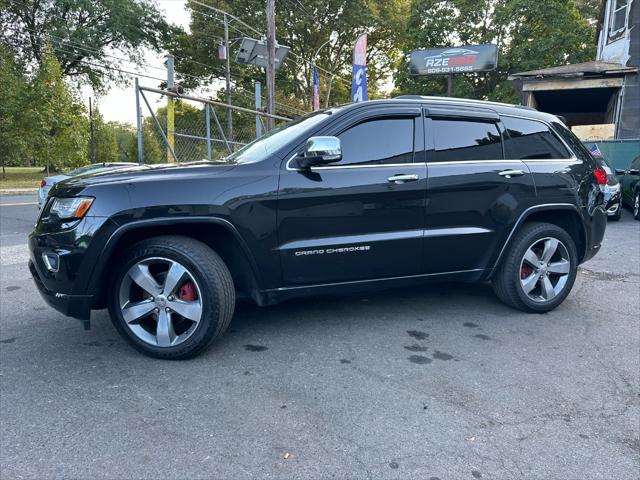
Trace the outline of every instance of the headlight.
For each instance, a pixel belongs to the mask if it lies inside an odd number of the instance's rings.
[[[72,219],[80,219],[84,217],[93,203],[94,198],[88,197],[75,197],[71,198],[54,198],[52,205],[48,213],[55,215],[61,219],[65,220]]]

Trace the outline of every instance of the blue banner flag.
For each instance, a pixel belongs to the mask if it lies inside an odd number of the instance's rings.
[[[357,39],[355,43],[353,55],[353,64],[352,97],[353,102],[365,101],[368,100],[367,86],[366,67],[367,34],[361,34]]]
[[[318,72],[316,67],[314,64],[313,69],[313,80],[312,103],[312,111],[316,111],[320,109],[320,90]]]

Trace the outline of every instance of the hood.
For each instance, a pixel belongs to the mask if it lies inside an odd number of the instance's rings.
[[[63,196],[72,196],[87,188],[96,186],[120,184],[128,184],[153,181],[175,181],[187,179],[191,177],[201,177],[205,175],[216,175],[235,167],[235,165],[221,162],[202,161],[189,163],[175,164],[141,165],[128,168],[102,172],[69,178],[55,184],[52,196],[58,195]]]

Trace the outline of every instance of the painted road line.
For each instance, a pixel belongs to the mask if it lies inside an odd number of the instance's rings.
[[[20,203],[10,203],[0,204],[0,207],[21,206],[36,205],[38,205],[38,202],[24,202]]]

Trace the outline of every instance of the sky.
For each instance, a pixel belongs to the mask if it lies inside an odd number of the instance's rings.
[[[114,86],[103,96],[97,97],[89,86],[84,87],[81,92],[84,101],[87,106],[91,96],[93,105],[97,105],[105,120],[110,121],[128,122],[135,125],[136,121],[134,88],[132,80],[130,86]],[[185,8],[187,0],[156,0],[160,8],[165,14],[168,21],[179,25],[187,30],[189,29],[190,15]],[[146,53],[144,63],[154,67],[164,68],[164,56],[150,51]],[[141,78],[139,83],[144,86],[157,87],[159,83],[154,80]],[[132,65],[121,65],[123,69],[145,73],[145,66],[137,69]],[[153,76],[164,77],[161,71],[154,68],[146,72]],[[147,115],[146,108],[142,107],[143,115]]]

